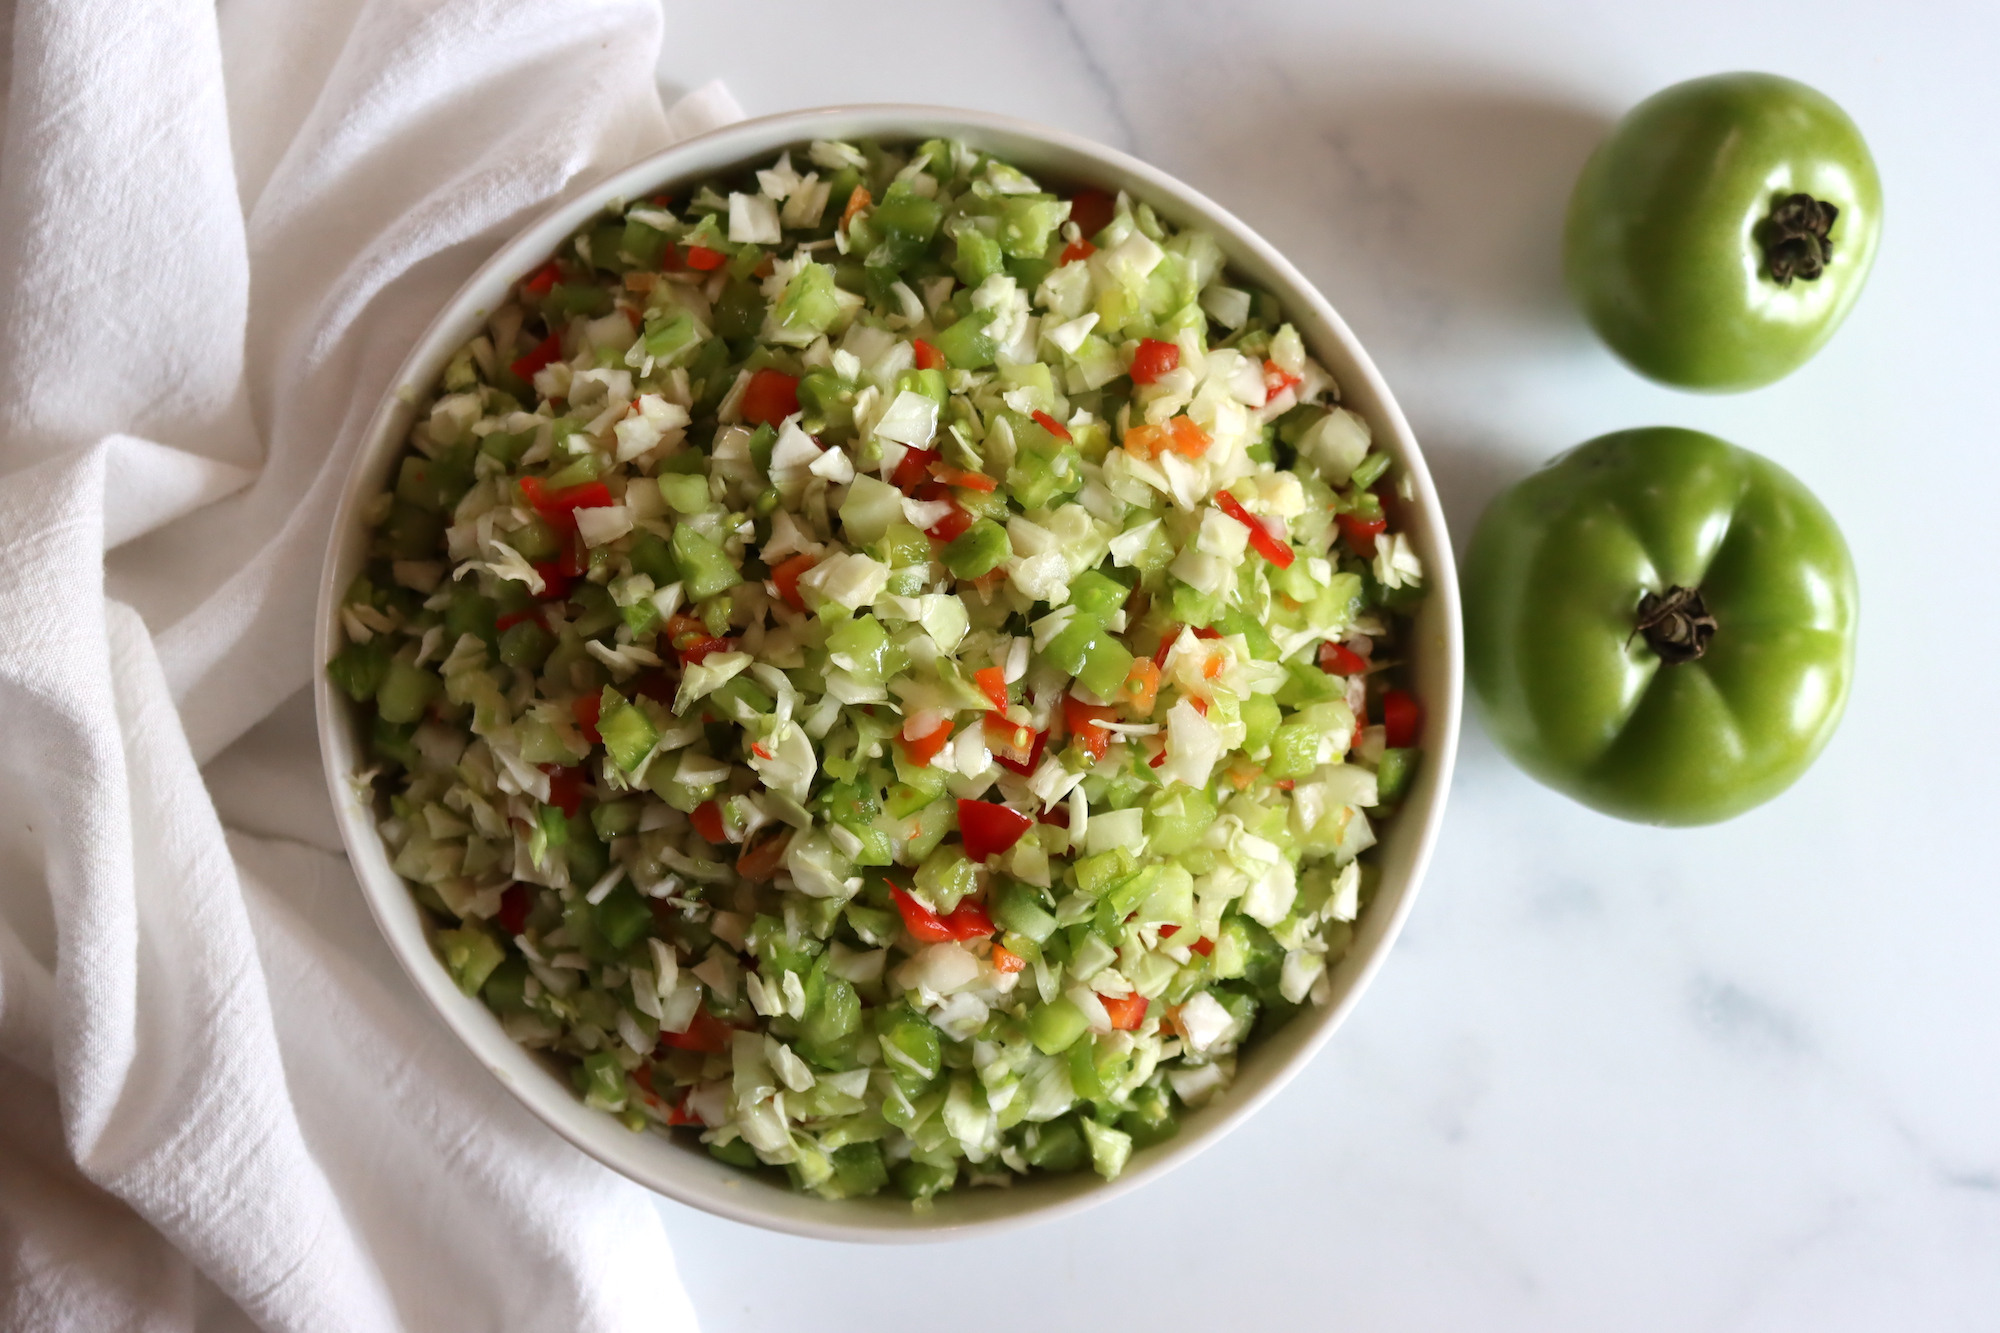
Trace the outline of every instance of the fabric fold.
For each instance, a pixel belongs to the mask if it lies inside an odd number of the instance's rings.
[[[11,725],[1,757],[0,914],[0,1328],[28,1330],[692,1328],[651,1197],[577,1153],[524,1112],[431,1015],[379,939],[343,857],[294,841],[226,832],[199,767],[310,681],[312,604],[335,496],[370,416],[412,341],[491,248],[535,213],[671,138],[741,115],[718,85],[664,111],[653,80],[663,18],[654,0],[292,0],[15,0],[0,157],[0,713]],[[299,782],[273,784],[268,830],[325,828]],[[302,771],[314,751],[310,731],[292,727],[242,772]]]

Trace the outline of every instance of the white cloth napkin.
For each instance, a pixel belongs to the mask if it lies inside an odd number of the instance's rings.
[[[309,681],[313,590],[335,495],[360,431],[414,337],[492,246],[553,200],[674,137],[741,115],[717,84],[664,113],[653,81],[663,16],[653,0],[14,0],[0,149],[0,1284],[0,1326],[10,1330],[691,1329],[693,1321],[650,1197],[576,1153],[522,1111],[426,1010],[377,937],[342,858],[298,841],[225,830],[198,769]],[[278,744],[310,763],[311,733]]]

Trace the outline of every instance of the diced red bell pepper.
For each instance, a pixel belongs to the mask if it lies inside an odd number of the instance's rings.
[[[660,1045],[674,1049],[696,1051],[711,1054],[719,1054],[729,1049],[735,1029],[703,1008],[698,1008],[688,1027],[683,1033],[661,1033]]]
[[[1143,996],[1134,994],[1123,997],[1113,997],[1100,994],[1098,998],[1104,1007],[1115,1030],[1136,1030],[1143,1022],[1149,1003]]]
[[[1228,490],[1217,492],[1216,503],[1224,513],[1244,524],[1249,530],[1249,544],[1263,557],[1281,569],[1287,568],[1294,562],[1295,554],[1290,546],[1274,537],[1259,518],[1245,509]]]
[[[1033,824],[1029,816],[999,804],[961,798],[957,803],[960,829],[967,857],[974,862],[984,862],[988,857],[1008,851]]]
[[[946,364],[943,354],[930,343],[922,339],[914,339],[913,346],[916,367],[921,370],[944,369]]]
[[[1111,733],[1100,724],[1116,718],[1117,709],[1107,706],[1086,704],[1073,696],[1064,696],[1063,713],[1066,727],[1083,745],[1093,760],[1102,759],[1108,749]]]
[[[566,767],[550,764],[541,765],[543,772],[549,776],[550,794],[549,803],[561,810],[566,818],[575,818],[581,806],[584,771],[579,767]]]
[[[993,702],[996,709],[1004,710],[1008,705],[1008,695],[1003,669],[997,666],[977,669],[973,674],[975,682],[984,695]]]
[[[1387,526],[1387,517],[1364,519],[1357,515],[1344,513],[1337,516],[1337,522],[1350,547],[1363,558],[1372,558],[1375,554],[1377,537],[1385,531]]]
[[[1026,967],[1026,960],[999,944],[995,944],[991,952],[990,960],[996,971],[1004,975],[1009,975],[1021,972]]]
[[[1213,940],[1202,938],[1193,943],[1190,947],[1193,952],[1205,957],[1212,955],[1215,946]]]
[[[1180,363],[1180,349],[1176,344],[1148,338],[1141,340],[1129,372],[1134,384],[1147,385],[1155,383],[1163,376],[1177,369]]]
[[[991,756],[999,765],[1021,776],[1031,775],[1041,760],[1049,734],[1044,730],[1034,732],[1032,741],[1028,746],[1028,758],[1024,761],[1015,760],[997,750],[993,748]],[[995,715],[989,715],[987,721],[989,740],[993,735],[996,719]],[[1014,725],[999,719],[998,726],[1011,729]]]
[[[1333,641],[1326,641],[1319,648],[1318,661],[1321,669],[1329,674],[1352,675],[1364,673],[1368,667],[1367,660],[1343,645]]]
[[[917,767],[927,767],[935,756],[951,739],[953,732],[952,722],[947,719],[942,721],[931,731],[912,740],[898,734],[897,740],[902,746],[909,761]]]
[[[1263,369],[1267,403],[1278,397],[1288,389],[1296,388],[1303,382],[1301,376],[1291,374],[1285,371],[1273,361],[1267,359],[1263,364]]]
[[[690,268],[704,272],[713,271],[720,268],[727,262],[728,256],[716,250],[700,245],[689,245],[687,249],[687,263]]]
[[[732,651],[736,643],[731,638],[702,637],[677,650],[682,666],[696,666],[713,653]]]
[[[1400,749],[1415,745],[1421,733],[1423,714],[1421,705],[1414,696],[1404,690],[1392,689],[1385,693],[1382,700],[1382,708],[1385,744],[1387,748]]]
[[[1046,412],[1035,410],[1031,415],[1035,422],[1051,434],[1065,441],[1070,441],[1074,438],[1067,426]]]
[[[1165,662],[1184,627],[1178,624],[1172,624],[1164,632],[1152,659],[1156,666],[1164,667]]]
[[[551,333],[531,350],[514,360],[510,366],[511,373],[520,380],[531,381],[538,372],[561,357],[561,339],[559,333]]]
[[[1067,245],[1061,255],[1059,265],[1065,265],[1087,259],[1096,252],[1096,247],[1089,240],[1078,240]]]
[[[591,481],[558,490],[548,490],[541,478],[529,476],[520,479],[518,483],[523,496],[545,520],[563,530],[573,528],[575,510],[611,506],[614,501],[607,485],[600,481]]]
[[[719,805],[712,799],[699,804],[689,818],[695,830],[705,841],[718,846],[728,842],[726,828]]]
[[[802,612],[807,609],[798,588],[800,578],[818,563],[814,557],[805,553],[797,553],[771,569],[771,581],[775,586],[781,599],[794,610]]]
[[[523,282],[523,290],[538,297],[547,295],[560,278],[559,264],[552,259]]]
[[[1178,415],[1167,421],[1167,447],[1184,457],[1195,458],[1203,456],[1214,440],[1212,436],[1186,415]]]
[[[531,620],[540,621],[540,611],[538,607],[527,610],[502,614],[497,617],[495,623],[496,632],[503,633],[517,624]]]
[[[799,410],[797,394],[798,378],[770,368],[756,370],[747,384],[738,409],[744,420],[754,425],[769,425],[775,429],[788,417]]]
[[[759,882],[771,880],[783,865],[792,834],[787,830],[769,834],[753,844],[747,846],[739,856],[736,866],[738,875],[746,879]]]
[[[939,943],[954,939],[955,935],[946,921],[917,899],[896,885],[890,883],[889,891],[907,930],[914,939],[924,943]]]
[[[1076,223],[1082,236],[1086,238],[1093,236],[1109,225],[1115,215],[1116,201],[1112,195],[1102,190],[1084,187],[1071,196],[1069,220]]]
[[[997,928],[981,904],[968,900],[961,903],[941,921],[953,939],[960,941],[989,938]]]
[[[672,1105],[666,1122],[670,1127],[699,1126],[705,1123],[689,1109],[689,1098],[684,1095],[681,1100]]]
[[[948,486],[959,487],[985,493],[991,493],[997,489],[997,480],[982,473],[964,471],[941,461],[932,464],[930,470],[933,477]]]
[[[927,481],[930,465],[938,460],[940,454],[936,451],[912,447],[908,449],[891,474],[891,484],[908,496]]]
[[[600,694],[586,693],[575,698],[572,702],[572,713],[580,731],[591,744],[598,744],[602,740],[597,725],[600,715],[602,698]]]
[[[508,936],[518,936],[525,928],[526,922],[533,905],[533,891],[526,884],[514,883],[503,893],[496,919]]]
[[[536,562],[532,567],[544,582],[544,590],[540,595],[544,601],[558,601],[564,599],[573,576],[568,573],[561,562]]]
[[[1066,805],[1060,804],[1043,811],[1036,816],[1036,821],[1041,824],[1045,824],[1067,829],[1070,824],[1070,817]]]
[[[954,540],[972,526],[974,519],[970,513],[954,501],[949,501],[951,509],[944,518],[927,530],[927,535],[938,542],[948,543]]]

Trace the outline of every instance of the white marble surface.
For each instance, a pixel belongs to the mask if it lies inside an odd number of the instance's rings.
[[[1406,934],[1359,1012],[1319,1059],[1252,1124],[1167,1180],[1081,1218],[993,1240],[913,1251],[839,1247],[765,1234],[661,1204],[708,1329],[1248,1328],[1493,1329],[1993,1329],[2000,1321],[2000,884],[1990,849],[2000,791],[1995,716],[1995,375],[2000,283],[1986,230],[2000,213],[2000,11],[1987,4],[1401,0],[1391,4],[1255,3],[793,3],[669,4],[668,87],[724,77],[751,114],[858,100],[934,101],[1008,112],[1100,138],[1178,174],[1240,213],[1301,264],[1371,348],[1423,441],[1461,540],[1489,495],[1551,453],[1604,430],[1662,422],[1703,427],[1773,456],[1813,486],[1844,524],[1861,570],[1865,620],[1857,686],[1844,728],[1810,776],[1778,803],[1715,830],[1663,833],[1603,819],[1532,785],[1470,727],[1441,851]],[[1559,292],[1554,251],[1566,190],[1590,146],[1623,107],[1683,77],[1747,66],[1799,76],[1843,102],[1871,138],[1887,186],[1887,237],[1870,290],[1833,346],[1789,381],[1751,396],[1703,400],[1641,383],[1594,344]]]

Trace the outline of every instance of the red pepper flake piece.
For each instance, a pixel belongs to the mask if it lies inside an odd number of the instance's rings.
[[[995,944],[991,952],[990,960],[996,971],[1004,975],[1009,975],[1021,972],[1026,967],[1026,960],[999,944]]]
[[[1275,399],[1288,389],[1295,389],[1302,384],[1302,377],[1286,372],[1273,361],[1266,359],[1263,364],[1263,372],[1267,403]]]
[[[1228,490],[1217,492],[1215,499],[1218,506],[1224,513],[1244,524],[1249,530],[1249,543],[1263,557],[1281,569],[1290,567],[1296,557],[1289,544],[1276,539],[1259,519],[1244,508]]]
[[[1089,240],[1078,240],[1066,246],[1060,257],[1059,266],[1065,265],[1087,259],[1096,252],[1096,247]]]
[[[1046,412],[1035,410],[1031,415],[1035,422],[1051,434],[1065,441],[1073,441],[1073,436],[1068,427]]]
[[[731,651],[734,646],[734,640],[729,638],[703,637],[677,649],[681,663],[685,666],[697,665],[714,653]]]
[[[943,354],[930,343],[922,339],[914,339],[913,346],[916,367],[921,370],[944,369],[946,364]]]
[[[994,934],[997,928],[982,905],[971,901],[962,901],[942,922],[954,940],[963,941],[988,938]]]
[[[1191,947],[1192,951],[1204,957],[1210,956],[1214,948],[1214,942],[1205,937],[1196,941]]]
[[[527,610],[507,613],[497,616],[495,623],[496,632],[503,633],[517,624],[532,620],[541,623],[539,607]]]
[[[727,261],[728,257],[719,251],[700,245],[689,245],[687,249],[687,263],[690,268],[704,272],[713,271],[722,267]]]

